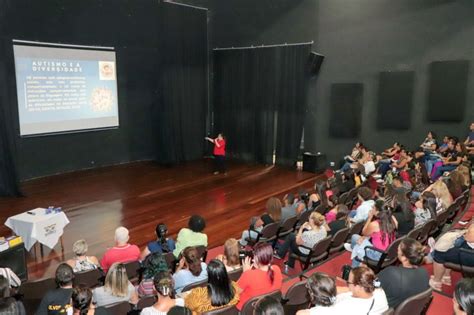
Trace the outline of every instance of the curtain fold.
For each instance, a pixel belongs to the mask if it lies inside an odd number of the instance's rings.
[[[206,122],[208,83],[208,69],[207,10],[170,3],[163,3],[161,31],[162,42],[160,52],[161,58],[159,90],[159,103],[154,114],[157,122],[156,128],[157,146],[156,161],[162,164],[176,164],[183,161],[193,160],[202,157],[205,149],[204,142]]]
[[[227,137],[228,152],[230,156],[241,160],[267,164],[273,164],[273,155],[276,150],[276,164],[285,165],[292,165],[297,157],[302,134],[307,95],[307,63],[311,45],[302,45],[257,48],[214,50],[214,79],[213,83],[214,123],[214,133],[223,132]]]
[[[4,53],[6,44],[4,38],[0,42],[0,196],[20,196],[21,194],[19,187],[14,155],[15,157],[14,143],[16,134],[13,122],[14,121],[12,113],[12,103],[8,97],[8,88],[10,84],[6,77],[7,73],[7,57]]]

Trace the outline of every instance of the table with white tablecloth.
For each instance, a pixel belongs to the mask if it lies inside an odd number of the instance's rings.
[[[61,236],[63,235],[64,227],[70,222],[64,212],[50,213],[46,214],[47,210],[43,208],[38,208],[10,217],[6,220],[5,225],[14,231],[16,235],[21,236],[25,245],[25,248],[29,251],[37,241],[38,242],[52,249],[58,242]]]

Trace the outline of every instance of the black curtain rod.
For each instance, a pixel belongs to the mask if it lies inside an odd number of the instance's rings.
[[[254,49],[261,48],[280,47],[290,46],[307,45],[311,45],[315,42],[313,41],[310,42],[294,43],[287,44],[289,43],[282,44],[268,45],[253,46],[241,47],[235,47],[217,48],[212,49],[214,50],[224,50],[243,49]]]

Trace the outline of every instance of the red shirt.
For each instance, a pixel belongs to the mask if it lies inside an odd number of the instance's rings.
[[[280,268],[276,265],[272,265],[272,269],[274,272],[274,280],[272,284],[267,273],[259,269],[255,269],[249,270],[243,273],[237,283],[242,290],[239,302],[236,307],[239,310],[241,310],[243,306],[250,298],[277,290],[280,290],[282,285],[282,276]]]
[[[225,149],[226,143],[224,139],[220,140],[216,139],[215,141],[219,144],[219,147],[215,144],[213,153],[214,155],[218,155],[225,156]]]
[[[135,261],[139,260],[140,252],[139,248],[135,245],[128,244],[120,247],[114,247],[109,249],[105,252],[103,257],[100,262],[100,263],[105,273],[110,267],[113,263],[120,262],[126,262]]]

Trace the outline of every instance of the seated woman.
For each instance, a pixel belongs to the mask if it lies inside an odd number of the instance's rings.
[[[170,314],[169,312],[172,308],[177,306],[182,308],[184,305],[184,300],[180,298],[176,298],[175,295],[173,279],[169,272],[158,272],[153,279],[154,287],[157,296],[157,300],[155,304],[149,307],[143,309],[140,314],[143,315],[163,315]],[[186,314],[181,312],[180,314]]]
[[[465,235],[457,239],[454,243],[454,247],[444,252],[439,251],[435,249],[433,253],[433,276],[430,280],[430,286],[436,290],[441,290],[442,284],[451,285],[450,270],[444,267],[444,263],[449,262],[456,264],[460,264],[473,267],[474,265],[474,254],[470,254],[460,255],[460,249],[474,249],[474,225],[470,225],[465,234]]]
[[[253,248],[253,260],[249,257],[245,257],[243,264],[243,273],[237,283],[241,291],[239,303],[237,304],[236,308],[240,311],[246,302],[253,297],[271,292],[276,290],[280,290],[282,285],[282,274],[280,269],[277,265],[272,265],[273,251],[271,244],[259,243]]]
[[[306,286],[312,307],[313,308],[298,311],[295,315],[313,315],[336,314],[335,306],[337,291],[335,278],[323,273],[319,272],[314,272],[307,280]]]
[[[436,197],[437,205],[436,211],[438,213],[442,211],[447,209],[453,203],[453,199],[446,184],[445,185],[444,181],[440,179],[435,182],[424,191],[429,191],[433,193]]]
[[[337,214],[340,210],[341,211],[347,210],[347,206],[343,204],[337,204],[334,208],[330,209],[325,215],[325,219],[327,224],[329,224],[332,222],[336,220]]]
[[[250,226],[248,230],[243,230],[241,238],[239,241],[240,245],[245,246],[248,244],[248,238],[256,239],[258,237],[258,233],[262,230],[265,225],[276,222],[280,222],[281,218],[281,210],[282,206],[280,200],[274,197],[272,197],[267,200],[266,207],[266,212],[261,216],[252,218]]]
[[[394,197],[393,202],[392,200],[393,215],[397,222],[397,238],[408,234],[415,226],[415,215],[411,207],[411,205],[408,199],[405,195],[401,193],[397,193]]]
[[[184,287],[190,284],[204,280],[207,278],[206,264],[202,262],[198,252],[195,247],[188,247],[184,249],[183,254],[176,271],[173,276],[175,287],[176,292],[180,293]]]
[[[449,178],[447,182],[447,187],[451,195],[454,200],[461,196],[463,192],[467,187],[463,187],[464,181],[464,177],[459,171],[455,170],[456,171],[451,172]]]
[[[21,301],[18,301],[11,296],[10,291],[10,284],[7,278],[0,274],[0,314],[7,314],[24,315],[26,314],[24,306]]]
[[[350,227],[350,222],[348,217],[349,215],[349,211],[346,205],[338,205],[338,208],[336,216],[334,221],[330,222],[328,225],[329,228],[328,235],[335,235],[338,231],[347,227]]]
[[[351,244],[346,243],[344,246],[347,250],[352,252],[351,258],[353,267],[357,267],[366,255],[365,247],[372,246],[384,252],[395,239],[395,232],[398,223],[392,215],[391,210],[387,207],[383,207],[383,201],[379,200],[375,203],[374,208],[370,211],[368,219],[365,224],[362,231],[362,236],[356,234],[352,235]],[[367,253],[369,259],[377,260],[381,257],[381,253],[374,250],[368,250]]]
[[[389,307],[396,308],[402,302],[408,298],[429,289],[429,275],[425,268],[419,268],[423,261],[425,254],[423,245],[416,240],[409,238],[404,238],[398,248],[398,259],[402,266],[390,266],[384,269],[378,274],[378,278],[385,293],[387,298]]]
[[[97,306],[102,306],[124,301],[127,301],[132,304],[137,304],[138,300],[138,296],[133,285],[128,279],[125,266],[121,263],[114,263],[108,271],[105,279],[104,286],[93,289],[93,299]]]
[[[414,213],[415,215],[415,228],[423,224],[432,219],[436,219],[437,215],[436,209],[437,205],[436,196],[432,192],[426,191],[421,194],[421,195],[419,200],[415,203],[416,209]]]
[[[455,315],[467,315],[474,314],[474,278],[464,278],[459,281],[456,285],[455,290],[453,296],[453,309]]]
[[[94,256],[86,256],[87,250],[88,250],[88,246],[85,240],[82,239],[77,241],[73,245],[73,251],[75,255],[74,259],[67,260],[66,263],[72,267],[75,273],[96,269],[99,267],[99,263],[98,259]]]
[[[157,240],[148,243],[144,250],[142,251],[140,259],[143,261],[149,254],[154,253],[166,253],[174,251],[175,247],[175,241],[171,238],[167,237],[168,230],[166,224],[160,223],[156,226],[155,231],[157,238]]]
[[[92,296],[93,296],[91,289],[87,288],[77,287],[73,289],[71,298],[72,302],[73,310],[73,315],[106,315],[110,313],[104,308],[100,307],[96,308],[93,304]]]
[[[178,258],[184,248],[194,246],[207,246],[208,242],[208,238],[206,234],[202,233],[205,228],[206,224],[204,218],[198,215],[192,215],[188,222],[188,228],[182,228],[179,232],[177,238],[176,247],[173,251],[174,257]]]
[[[384,177],[388,170],[393,169],[394,169],[398,172],[404,169],[407,165],[411,159],[408,154],[405,148],[401,148],[398,155],[398,159],[394,160],[391,160],[389,164],[381,164],[379,167],[379,173]]]
[[[370,268],[363,266],[351,270],[347,281],[348,287],[338,287],[337,289],[338,293],[333,312],[325,314],[357,314],[380,315],[389,309],[385,293],[382,289],[376,288],[377,283],[375,274]]]
[[[237,240],[233,238],[229,238],[224,244],[224,254],[219,255],[215,258],[223,262],[226,268],[227,272],[232,271],[238,269],[242,267],[240,261],[239,253],[240,249],[239,244]]]
[[[158,253],[154,253],[149,255],[148,255],[146,259],[143,264],[143,278],[138,287],[137,288],[137,292],[140,297],[154,294],[154,285],[153,280],[156,274],[160,272],[165,272],[169,270],[167,263],[162,254]]]
[[[357,163],[358,164],[363,165],[366,161],[370,159],[369,153],[367,149],[367,148],[362,145],[359,148],[359,154],[357,159],[353,161],[349,162],[346,161],[344,165],[341,167],[340,171],[342,172],[346,172],[350,170],[352,169],[350,168],[356,168]]]
[[[441,162],[436,163],[433,168],[431,175],[431,180],[435,181],[445,172],[449,172],[453,170],[462,163],[463,159],[466,155],[466,150],[464,144],[451,140],[451,144],[454,144],[454,149],[449,153],[447,157],[443,158]]]
[[[239,288],[236,283],[229,279],[225,266],[220,260],[214,259],[209,262],[207,267],[208,281],[207,287],[201,287],[192,289],[184,298],[186,307],[195,313],[201,313],[228,306],[235,305],[239,302]]]
[[[329,228],[325,222],[324,216],[314,211],[310,216],[308,222],[303,223],[296,235],[292,233],[288,235],[283,243],[276,252],[276,257],[282,259],[285,257],[287,252],[291,249],[290,255],[287,262],[284,264],[293,269],[295,260],[291,255],[293,253],[300,255],[308,255],[312,247],[327,236],[327,232]]]
[[[433,131],[429,131],[426,137],[422,143],[420,144],[418,152],[414,153],[416,158],[421,158],[433,152],[437,149],[436,135]]]

